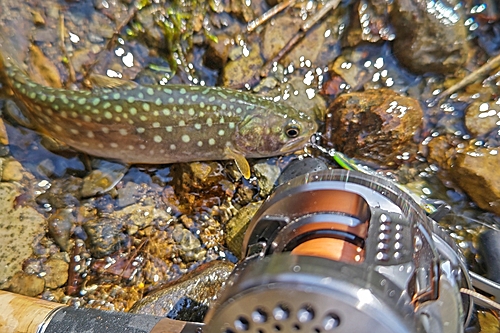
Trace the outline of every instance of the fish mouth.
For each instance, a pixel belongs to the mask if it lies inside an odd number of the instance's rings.
[[[310,140],[310,136],[302,136],[289,141],[284,145],[281,147],[280,152],[281,154],[293,152],[302,149]]]

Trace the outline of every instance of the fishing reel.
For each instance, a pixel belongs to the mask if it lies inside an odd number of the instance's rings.
[[[236,268],[215,306],[211,307],[205,319],[207,325],[202,332],[217,333],[319,332],[448,333],[463,332],[471,316],[473,304],[469,296],[460,293],[460,288],[471,289],[471,281],[460,252],[452,241],[409,195],[387,179],[354,171],[340,170],[324,170],[301,175],[279,186],[258,211],[249,224],[242,247],[246,257]]]

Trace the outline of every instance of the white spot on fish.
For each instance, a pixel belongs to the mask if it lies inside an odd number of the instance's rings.
[[[212,138],[211,137],[208,141],[209,145],[211,145],[211,146],[215,145],[215,140]]]
[[[190,138],[189,135],[185,134],[181,136],[181,138],[184,143],[186,143],[190,142]]]
[[[165,128],[167,132],[172,132],[173,128],[172,126],[166,126]]]
[[[176,148],[175,144],[171,144],[170,147],[171,150],[175,150]]]
[[[223,136],[225,133],[226,132],[222,129],[221,128],[218,132],[219,137],[220,136]]]
[[[113,148],[118,148],[118,144],[113,142],[109,144],[111,145],[110,146]]]
[[[162,137],[158,135],[155,135],[153,139],[156,143],[160,143],[162,141]]]
[[[136,131],[141,134],[145,132],[145,128],[141,127],[137,127]]]

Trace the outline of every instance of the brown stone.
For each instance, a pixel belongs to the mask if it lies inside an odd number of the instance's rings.
[[[466,151],[457,154],[456,160],[450,170],[450,174],[454,180],[471,198],[480,208],[494,213],[500,215],[500,178],[498,172],[498,168],[500,164],[500,158],[499,149],[495,148],[480,148],[476,147],[472,144]]]
[[[398,165],[409,159],[417,153],[417,147],[414,137],[422,123],[423,112],[417,100],[400,95],[388,89],[380,89],[378,90],[368,90],[364,92],[344,94],[337,98],[329,107],[327,112],[325,137],[328,144],[350,157],[372,162],[381,165],[391,166]]]

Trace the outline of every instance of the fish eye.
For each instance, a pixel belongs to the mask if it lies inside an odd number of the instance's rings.
[[[300,134],[300,128],[295,124],[289,124],[285,129],[285,134],[290,138],[295,138],[299,136]]]

